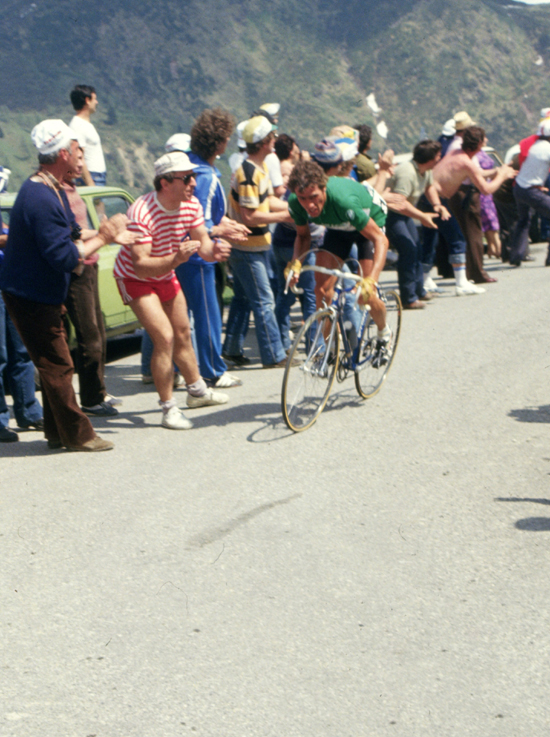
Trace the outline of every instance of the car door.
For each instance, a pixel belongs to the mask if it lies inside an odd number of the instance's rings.
[[[98,263],[99,271],[98,278],[100,302],[105,321],[108,337],[135,329],[140,326],[132,310],[122,302],[113,274],[114,265],[120,246],[116,244],[108,244],[99,250],[100,257]],[[133,201],[132,197],[122,189],[101,187],[78,188],[81,195],[86,203],[91,227],[98,228],[103,215],[109,218],[118,213],[126,214],[128,208]]]

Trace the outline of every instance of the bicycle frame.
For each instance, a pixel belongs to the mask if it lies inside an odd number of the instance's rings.
[[[334,288],[334,296],[331,306],[324,304],[325,307],[329,307],[335,311],[335,320],[331,332],[329,348],[333,346],[333,332],[339,325],[343,346],[343,351],[347,365],[343,367],[353,372],[359,370],[371,359],[367,357],[362,361],[358,361],[360,346],[360,340],[370,316],[370,306],[366,305],[362,313],[360,326],[358,334],[358,345],[352,350],[344,325],[344,306],[346,297],[351,293],[355,285],[348,288],[344,287],[343,280],[351,280],[359,283],[363,277],[350,272],[345,272],[339,269],[332,269],[315,265],[306,265],[302,267],[302,272],[313,271],[336,277],[337,281]],[[294,273],[290,271],[285,288],[286,294]],[[294,293],[300,294],[304,291],[294,285],[291,289]],[[321,368],[326,371],[328,356],[327,354]],[[382,294],[380,288],[376,285],[378,296]]]

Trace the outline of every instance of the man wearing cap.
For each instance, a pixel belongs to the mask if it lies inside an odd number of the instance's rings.
[[[116,216],[102,223],[98,233],[84,244],[79,238],[79,231],[61,185],[64,178],[77,167],[79,147],[73,131],[61,120],[45,120],[33,129],[31,137],[38,150],[40,167],[37,173],[22,185],[10,215],[10,227],[0,282],[6,307],[40,375],[44,409],[44,432],[51,450],[65,446],[68,450],[99,451],[114,448],[113,444],[97,436],[89,420],[78,406],[72,384],[74,369],[63,324],[64,306],[72,270],[81,269],[85,259],[105,244],[112,242],[125,226],[125,216]]]
[[[234,276],[234,295],[229,314],[224,345],[224,357],[237,364],[248,363],[242,352],[250,309],[254,312],[257,337],[262,364],[266,367],[284,367],[286,363],[286,354],[282,344],[274,310],[274,296],[269,282],[268,257],[271,241],[270,224],[289,221],[288,204],[274,196],[265,161],[266,156],[274,150],[273,124],[263,115],[251,118],[243,130],[243,138],[247,145],[248,157],[232,176],[229,200],[229,217],[246,226],[251,232],[245,242],[232,241],[233,246],[229,262]]]
[[[531,217],[531,208],[540,215],[550,219],[550,196],[545,186],[550,166],[550,117],[542,120],[537,130],[535,142],[531,144],[515,180],[513,192],[517,206],[518,218],[511,240],[510,251],[510,264],[519,267],[527,254],[529,225]],[[550,243],[545,265],[550,267]]]
[[[189,320],[186,302],[174,270],[196,252],[210,261],[225,259],[229,253],[230,245],[222,241],[212,243],[205,227],[202,207],[193,194],[195,183],[193,171],[196,167],[183,152],[175,151],[164,155],[155,162],[154,190],[138,198],[128,210],[128,229],[139,236],[132,246],[122,246],[115,262],[114,274],[124,303],[130,306],[152,339],[154,347],[151,363],[151,370],[162,410],[162,426],[174,430],[190,429],[193,425],[178,408],[173,397],[173,361],[178,366],[187,384],[187,406],[191,408],[227,403],[228,396],[208,388],[200,375],[192,345]]]

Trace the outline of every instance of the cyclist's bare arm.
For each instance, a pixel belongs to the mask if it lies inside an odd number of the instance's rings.
[[[296,226],[297,233],[294,245],[293,260],[297,259],[306,254],[310,248],[311,242],[311,236],[308,224],[303,226]]]

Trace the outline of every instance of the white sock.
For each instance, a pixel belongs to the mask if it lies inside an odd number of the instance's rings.
[[[381,340],[385,341],[390,339],[391,337],[391,331],[388,325],[386,324],[382,331],[378,330],[378,339]]]
[[[172,398],[169,400],[165,401],[159,400],[159,404],[161,407],[163,411],[163,413],[167,413],[171,408],[177,406],[176,400]]]
[[[187,384],[187,390],[190,395],[198,397],[204,396],[207,390],[207,386],[202,377],[200,377],[197,381],[191,384]]]
[[[453,267],[456,284],[459,287],[468,287],[468,282],[466,278],[466,268],[464,263],[460,265],[453,265]]]

